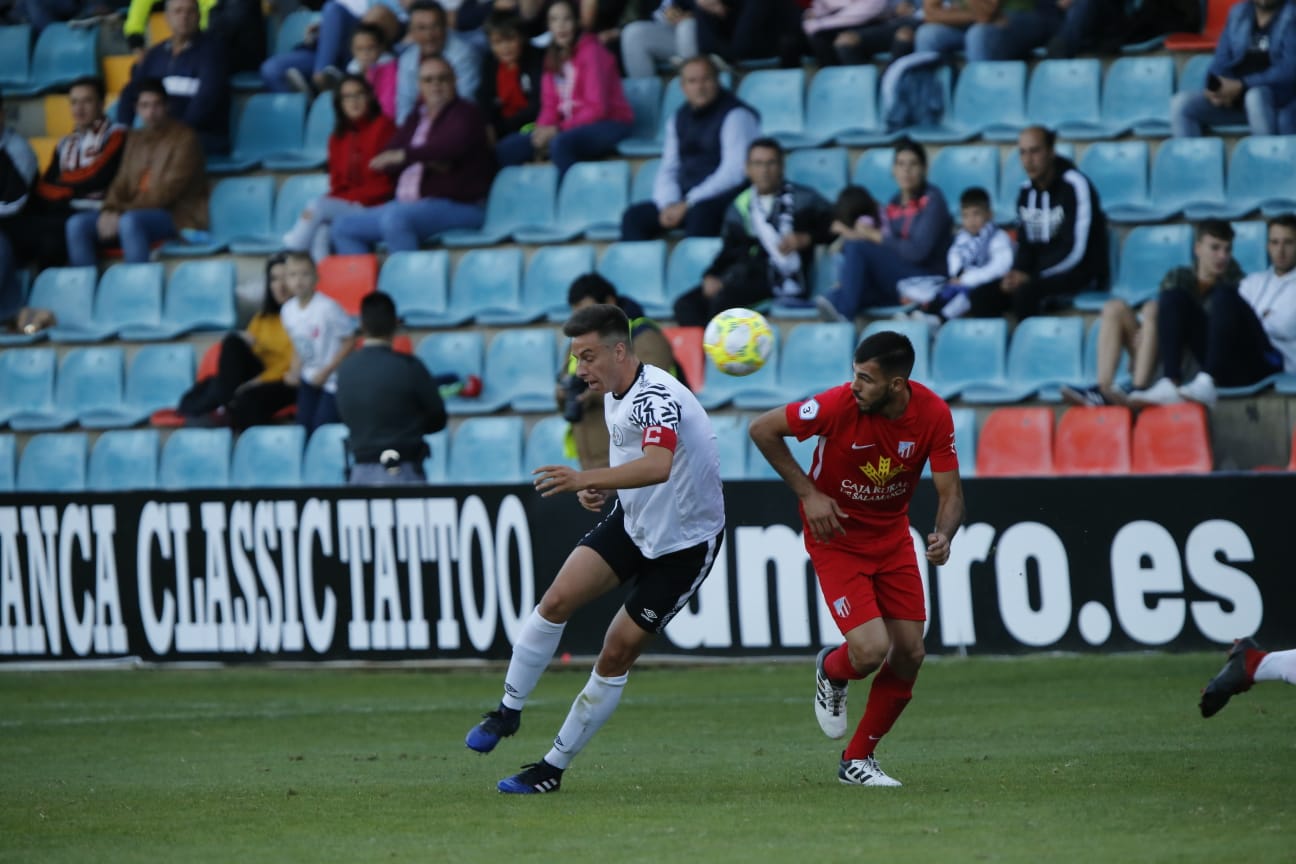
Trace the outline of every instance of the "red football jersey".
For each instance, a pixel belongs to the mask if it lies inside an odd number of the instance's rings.
[[[817,489],[833,497],[849,518],[842,524],[848,534],[839,540],[847,547],[877,552],[871,545],[883,537],[899,542],[908,538],[908,506],[928,458],[935,473],[958,469],[951,412],[947,404],[926,386],[910,380],[911,398],[903,414],[896,420],[860,412],[848,382],[802,402],[789,404],[785,409],[789,427],[800,441],[817,434],[820,438],[808,473]]]

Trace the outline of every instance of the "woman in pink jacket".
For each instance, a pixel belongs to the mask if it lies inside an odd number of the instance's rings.
[[[497,143],[497,158],[501,165],[524,164],[547,149],[561,177],[571,165],[579,161],[598,159],[615,153],[616,146],[632,129],[633,113],[624,95],[616,58],[600,42],[594,34],[581,32],[572,0],[558,0],[549,7],[547,19],[551,42],[546,54],[541,89],[541,107],[534,129],[508,135]]]

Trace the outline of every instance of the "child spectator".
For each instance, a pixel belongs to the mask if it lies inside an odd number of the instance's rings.
[[[876,229],[879,224],[879,208],[877,202],[866,188],[854,185],[848,185],[840,193],[834,205],[831,231],[843,239],[865,239],[861,229]]]
[[[533,131],[540,108],[540,84],[543,74],[544,54],[527,39],[522,19],[514,15],[495,14],[485,24],[491,50],[483,65],[476,100],[488,122],[488,130],[493,143],[515,133],[526,135]]]
[[[905,282],[900,285],[902,298],[921,302],[917,314],[936,326],[947,320],[966,314],[972,308],[967,294],[974,290],[999,291],[998,283],[1011,268],[1015,252],[1011,238],[993,223],[989,194],[982,187],[969,187],[960,197],[961,226],[947,254],[949,279],[938,285],[934,297],[929,290],[924,295],[907,292]]]
[[[377,24],[361,23],[352,36],[351,45],[352,58],[346,68],[347,74],[363,76],[371,86],[384,115],[395,120],[397,67],[395,55],[390,52],[386,34]]]
[[[369,167],[371,160],[386,147],[395,133],[395,123],[381,110],[368,80],[356,74],[347,74],[333,94],[336,122],[329,140],[329,163],[330,185],[328,193],[317,197],[309,204],[283,239],[284,248],[294,251],[309,251],[317,262],[330,253],[329,223],[341,213],[384,203],[392,198],[395,180],[390,173]]]
[[[354,346],[355,323],[333,299],[316,291],[317,274],[313,261],[306,253],[292,252],[286,256],[285,278],[288,292],[293,299],[286,301],[280,311],[281,321],[294,347],[294,360],[284,379],[286,383],[297,386],[297,419],[309,434],[321,425],[340,421],[336,403],[336,368]]]

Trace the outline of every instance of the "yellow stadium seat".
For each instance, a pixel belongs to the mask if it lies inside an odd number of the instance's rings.
[[[30,138],[29,142],[37,157],[42,175],[50,164],[54,155],[59,139],[58,137],[45,136]]]
[[[157,12],[152,14],[149,19],[148,30],[148,40],[150,45],[155,45],[169,38],[172,34],[169,26],[166,21],[164,13]]]
[[[51,94],[44,96],[45,134],[55,139],[59,139],[73,131],[74,125],[70,109],[70,102],[68,96],[64,94]]]
[[[102,68],[107,96],[110,101],[120,93],[129,81],[132,69],[137,59],[133,54],[106,56],[102,58]]]

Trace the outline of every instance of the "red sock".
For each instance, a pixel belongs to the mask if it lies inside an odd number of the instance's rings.
[[[1268,652],[1262,650],[1252,649],[1246,649],[1244,653],[1244,668],[1248,681],[1248,685],[1254,683],[1254,677],[1258,666]]]
[[[898,677],[888,664],[884,663],[875,675],[871,686],[865,711],[854,735],[846,748],[843,759],[863,759],[872,754],[883,736],[889,731],[912,698],[913,680],[907,681]]]
[[[824,670],[829,679],[836,681],[847,681],[856,680],[866,677],[856,672],[850,661],[847,643],[843,643],[824,657]]]

